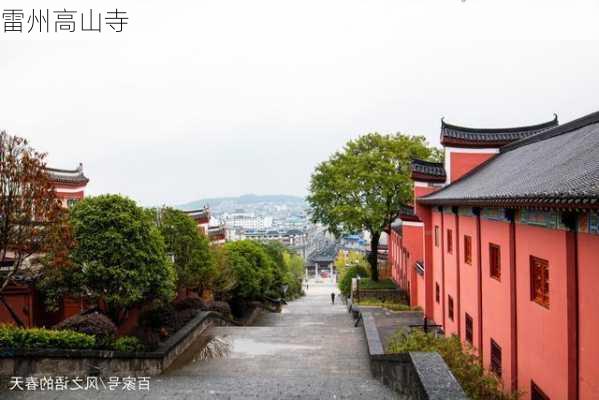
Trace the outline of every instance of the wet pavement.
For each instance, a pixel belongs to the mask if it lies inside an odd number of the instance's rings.
[[[2,400],[24,399],[266,399],[396,399],[392,391],[371,377],[364,335],[361,327],[354,328],[350,315],[342,304],[331,305],[330,294],[334,287],[328,284],[311,284],[306,296],[285,306],[282,313],[264,313],[253,327],[213,327],[208,333],[223,340],[230,345],[226,357],[199,361],[196,350],[189,350],[184,363],[178,362],[176,367],[159,376],[151,378],[151,391],[123,392],[119,393],[107,391],[67,392],[22,392],[0,393]]]

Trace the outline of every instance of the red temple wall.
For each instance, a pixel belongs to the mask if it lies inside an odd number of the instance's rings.
[[[599,326],[599,300],[598,296],[599,290],[599,269],[597,263],[599,244],[599,236],[585,233],[580,233],[578,237],[578,255],[579,263],[578,268],[579,280],[579,334],[580,396],[581,400],[599,399],[599,342],[597,338]]]
[[[481,246],[482,282],[482,316],[483,320],[482,341],[482,352],[484,367],[489,368],[491,364],[491,340],[495,341],[501,348],[502,366],[502,379],[506,388],[510,388],[514,374],[512,370],[512,330],[510,297],[511,293],[510,286],[510,223],[486,219],[481,216]],[[491,276],[489,247],[490,243],[500,246],[500,280]]]
[[[450,152],[450,182],[453,182],[461,177],[474,168],[495,155],[495,153],[472,153]]]
[[[432,219],[431,217],[433,228],[432,239],[433,245],[432,258],[433,262],[431,266],[433,268],[426,268],[430,271],[432,271],[432,277],[433,285],[432,289],[433,309],[433,320],[438,324],[443,324],[443,312],[444,296],[442,276],[442,254],[443,232],[441,228],[441,213],[435,209],[432,212]],[[435,246],[435,228],[438,227],[439,234],[437,246]],[[436,285],[439,285],[440,291],[439,296],[439,300],[437,303],[436,294]]]
[[[569,399],[568,389],[567,299],[566,280],[566,231],[549,229],[516,223],[516,260],[518,268],[517,284],[518,348],[518,386],[523,390],[530,392],[531,379],[552,399]],[[548,309],[531,300],[530,275],[530,258],[531,254],[549,261],[549,285],[550,305]]]
[[[402,228],[403,235],[402,244],[407,253],[406,260],[406,274],[410,280],[410,287],[411,291],[410,296],[412,306],[419,306],[424,309],[425,305],[424,296],[424,280],[422,276],[416,273],[416,262],[423,260],[423,228],[422,223],[406,221]],[[420,292],[422,292],[422,300],[419,300]]]
[[[473,347],[478,348],[480,337],[479,322],[480,320],[478,294],[479,290],[478,263],[478,242],[476,217],[468,216],[459,216],[460,246],[460,258],[459,262],[460,270],[460,299],[461,317],[460,321],[461,327],[461,339],[466,342],[465,314],[467,313],[473,320],[473,339],[472,343]],[[471,264],[465,263],[465,254],[464,237],[467,235],[471,237]]]
[[[459,307],[458,290],[458,277],[456,259],[458,251],[458,244],[456,240],[456,215],[447,211],[443,215],[443,222],[444,226],[443,233],[444,264],[445,312],[445,320],[444,327],[447,335],[458,334]],[[449,312],[449,300],[450,296],[453,300],[453,320]],[[452,250],[450,254],[448,246],[448,232],[451,231]]]

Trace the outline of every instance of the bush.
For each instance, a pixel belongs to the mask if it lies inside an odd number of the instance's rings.
[[[29,350],[36,349],[93,349],[96,345],[96,341],[94,336],[69,330],[55,330],[40,328],[31,328],[27,329],[6,325],[0,325],[0,348],[25,349]]]
[[[144,346],[138,338],[129,336],[124,336],[115,340],[113,346],[114,350],[122,352],[136,352],[145,350]]]
[[[468,396],[474,400],[506,400],[519,398],[519,393],[504,393],[501,380],[481,366],[480,360],[470,347],[464,348],[459,338],[453,334],[451,337],[439,336],[417,330],[407,333],[399,330],[391,339],[387,351],[393,353],[422,351],[427,352],[438,352],[442,357]]]
[[[108,347],[112,342],[116,336],[117,332],[117,327],[109,318],[104,315],[97,312],[94,312],[89,314],[79,314],[66,319],[53,327],[53,329],[62,330],[69,330],[90,335],[94,335],[96,338],[96,347]]]
[[[350,295],[351,287],[351,283],[352,279],[357,277],[358,275],[362,278],[368,277],[368,272],[366,268],[362,266],[358,265],[359,266],[352,266],[347,269],[343,274],[342,278],[338,282],[338,287],[341,293],[347,297],[351,296]]]
[[[218,301],[214,301],[209,303],[208,302],[207,308],[209,311],[213,311],[221,313],[224,316],[229,317],[231,314],[231,309],[230,305],[226,302]]]
[[[139,323],[142,327],[148,327],[158,329],[166,325],[174,325],[176,310],[174,306],[170,304],[167,304],[144,311],[140,314]]]
[[[259,243],[249,240],[244,240],[240,241],[230,242],[224,245],[227,261],[231,267],[231,270],[236,279],[236,285],[232,292],[233,296],[249,300],[256,299],[261,299],[267,292],[271,290],[275,277],[276,264],[265,250]]]
[[[189,309],[202,310],[206,310],[208,307],[206,303],[202,299],[198,298],[186,298],[186,299],[179,301],[174,304],[175,309],[179,311]]]

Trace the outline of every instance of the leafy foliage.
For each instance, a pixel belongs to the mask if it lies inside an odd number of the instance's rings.
[[[53,257],[49,258],[53,266],[60,266],[68,261],[68,253],[72,243],[64,211],[56,195],[45,164],[45,154],[36,151],[30,147],[25,139],[9,135],[2,130],[0,139],[0,262],[12,262],[12,268],[0,277],[0,299],[18,325],[24,325],[1,294],[24,264],[37,254],[44,253],[52,253]]]
[[[174,263],[178,279],[177,284],[178,288],[200,289],[208,287],[216,273],[215,265],[209,247],[209,239],[203,234],[199,233],[195,221],[183,212],[172,208],[164,208],[159,211],[159,228],[165,242],[167,253],[174,255]]]
[[[222,246],[213,246],[211,249],[212,257],[215,265],[216,273],[211,282],[211,289],[216,299],[225,300],[229,300],[233,294],[233,290],[238,284],[237,275],[233,272],[233,268],[228,260],[226,249]]]
[[[31,328],[27,329],[6,325],[0,325],[0,348],[23,349],[71,349],[91,349],[95,347],[96,343],[94,336],[67,330],[53,330],[41,328]]]
[[[270,291],[274,280],[274,274],[275,264],[268,254],[260,244],[249,240],[230,242],[225,244],[226,256],[237,283],[233,291],[234,296],[247,300],[256,299],[260,299]]]
[[[352,279],[358,277],[364,278],[368,277],[368,270],[364,267],[360,265],[355,265],[346,269],[341,275],[338,280],[338,287],[341,293],[347,297],[350,297]]]
[[[164,241],[150,214],[136,205],[134,201],[118,195],[104,195],[95,197],[89,197],[79,202],[72,208],[70,218],[76,245],[71,254],[73,267],[47,274],[40,287],[46,290],[46,296],[56,302],[56,297],[68,293],[75,296],[84,295],[103,301],[108,305],[111,318],[117,322],[121,313],[132,305],[148,301],[169,301],[174,297],[176,277],[175,269],[167,257]]]
[[[141,341],[136,337],[128,336],[124,336],[115,340],[113,346],[114,350],[122,352],[137,352],[144,351],[145,347]]]
[[[113,341],[117,334],[117,328],[113,322],[106,316],[97,312],[86,314],[79,314],[66,319],[53,327],[53,329],[62,330],[68,330],[92,335],[96,337],[96,347],[105,347]]]
[[[269,291],[272,297],[285,297],[292,298],[301,295],[301,281],[303,277],[304,267],[303,259],[296,254],[291,252],[282,243],[275,241],[260,243],[274,263],[275,267],[273,274],[273,281],[272,286]],[[283,293],[282,287],[287,287],[286,293]]]
[[[507,393],[503,392],[502,382],[494,374],[487,371],[481,366],[480,360],[470,347],[463,347],[459,337],[454,335],[450,337],[440,336],[418,330],[411,331],[410,333],[400,330],[391,339],[387,351],[392,353],[413,352],[419,351],[428,352],[438,352],[442,357],[468,396],[474,400],[514,400],[519,398],[519,393]]]
[[[424,137],[398,134],[392,135],[383,135],[376,133],[369,133],[347,143],[342,151],[336,152],[326,161],[319,164],[311,177],[310,194],[307,199],[311,209],[313,221],[326,225],[330,231],[336,235],[367,230],[371,233],[371,250],[368,260],[371,266],[373,280],[378,280],[377,250],[381,233],[397,218],[401,209],[412,202],[412,182],[410,176],[410,163],[413,158],[426,159],[433,154]]]

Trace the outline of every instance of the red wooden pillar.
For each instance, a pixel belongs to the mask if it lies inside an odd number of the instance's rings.
[[[566,237],[566,261],[567,265],[566,276],[567,325],[567,337],[568,349],[567,353],[568,367],[568,399],[578,399],[579,395],[579,295],[578,272],[578,216],[574,213],[563,214],[563,223],[567,226]]]
[[[516,250],[517,242],[516,237],[515,214],[515,210],[511,209],[506,211],[506,216],[510,222],[509,244],[510,264],[510,308],[511,330],[511,374],[512,378],[511,387],[512,390],[517,390],[518,386],[518,362],[517,309],[517,279],[516,256]]]
[[[443,207],[439,207],[440,214],[441,218],[440,239],[441,253],[441,291],[442,297],[441,301],[442,309],[442,320],[443,330],[446,331],[446,310],[445,312],[446,304],[446,299],[445,288],[446,284],[445,279],[445,267],[444,263],[445,245],[444,215],[444,211]]]
[[[478,314],[478,328],[479,332],[478,351],[481,365],[484,365],[483,360],[483,320],[482,285],[482,256],[481,252],[482,248],[481,239],[481,208],[476,208],[472,210],[476,216],[476,234],[477,256],[477,284]]]

